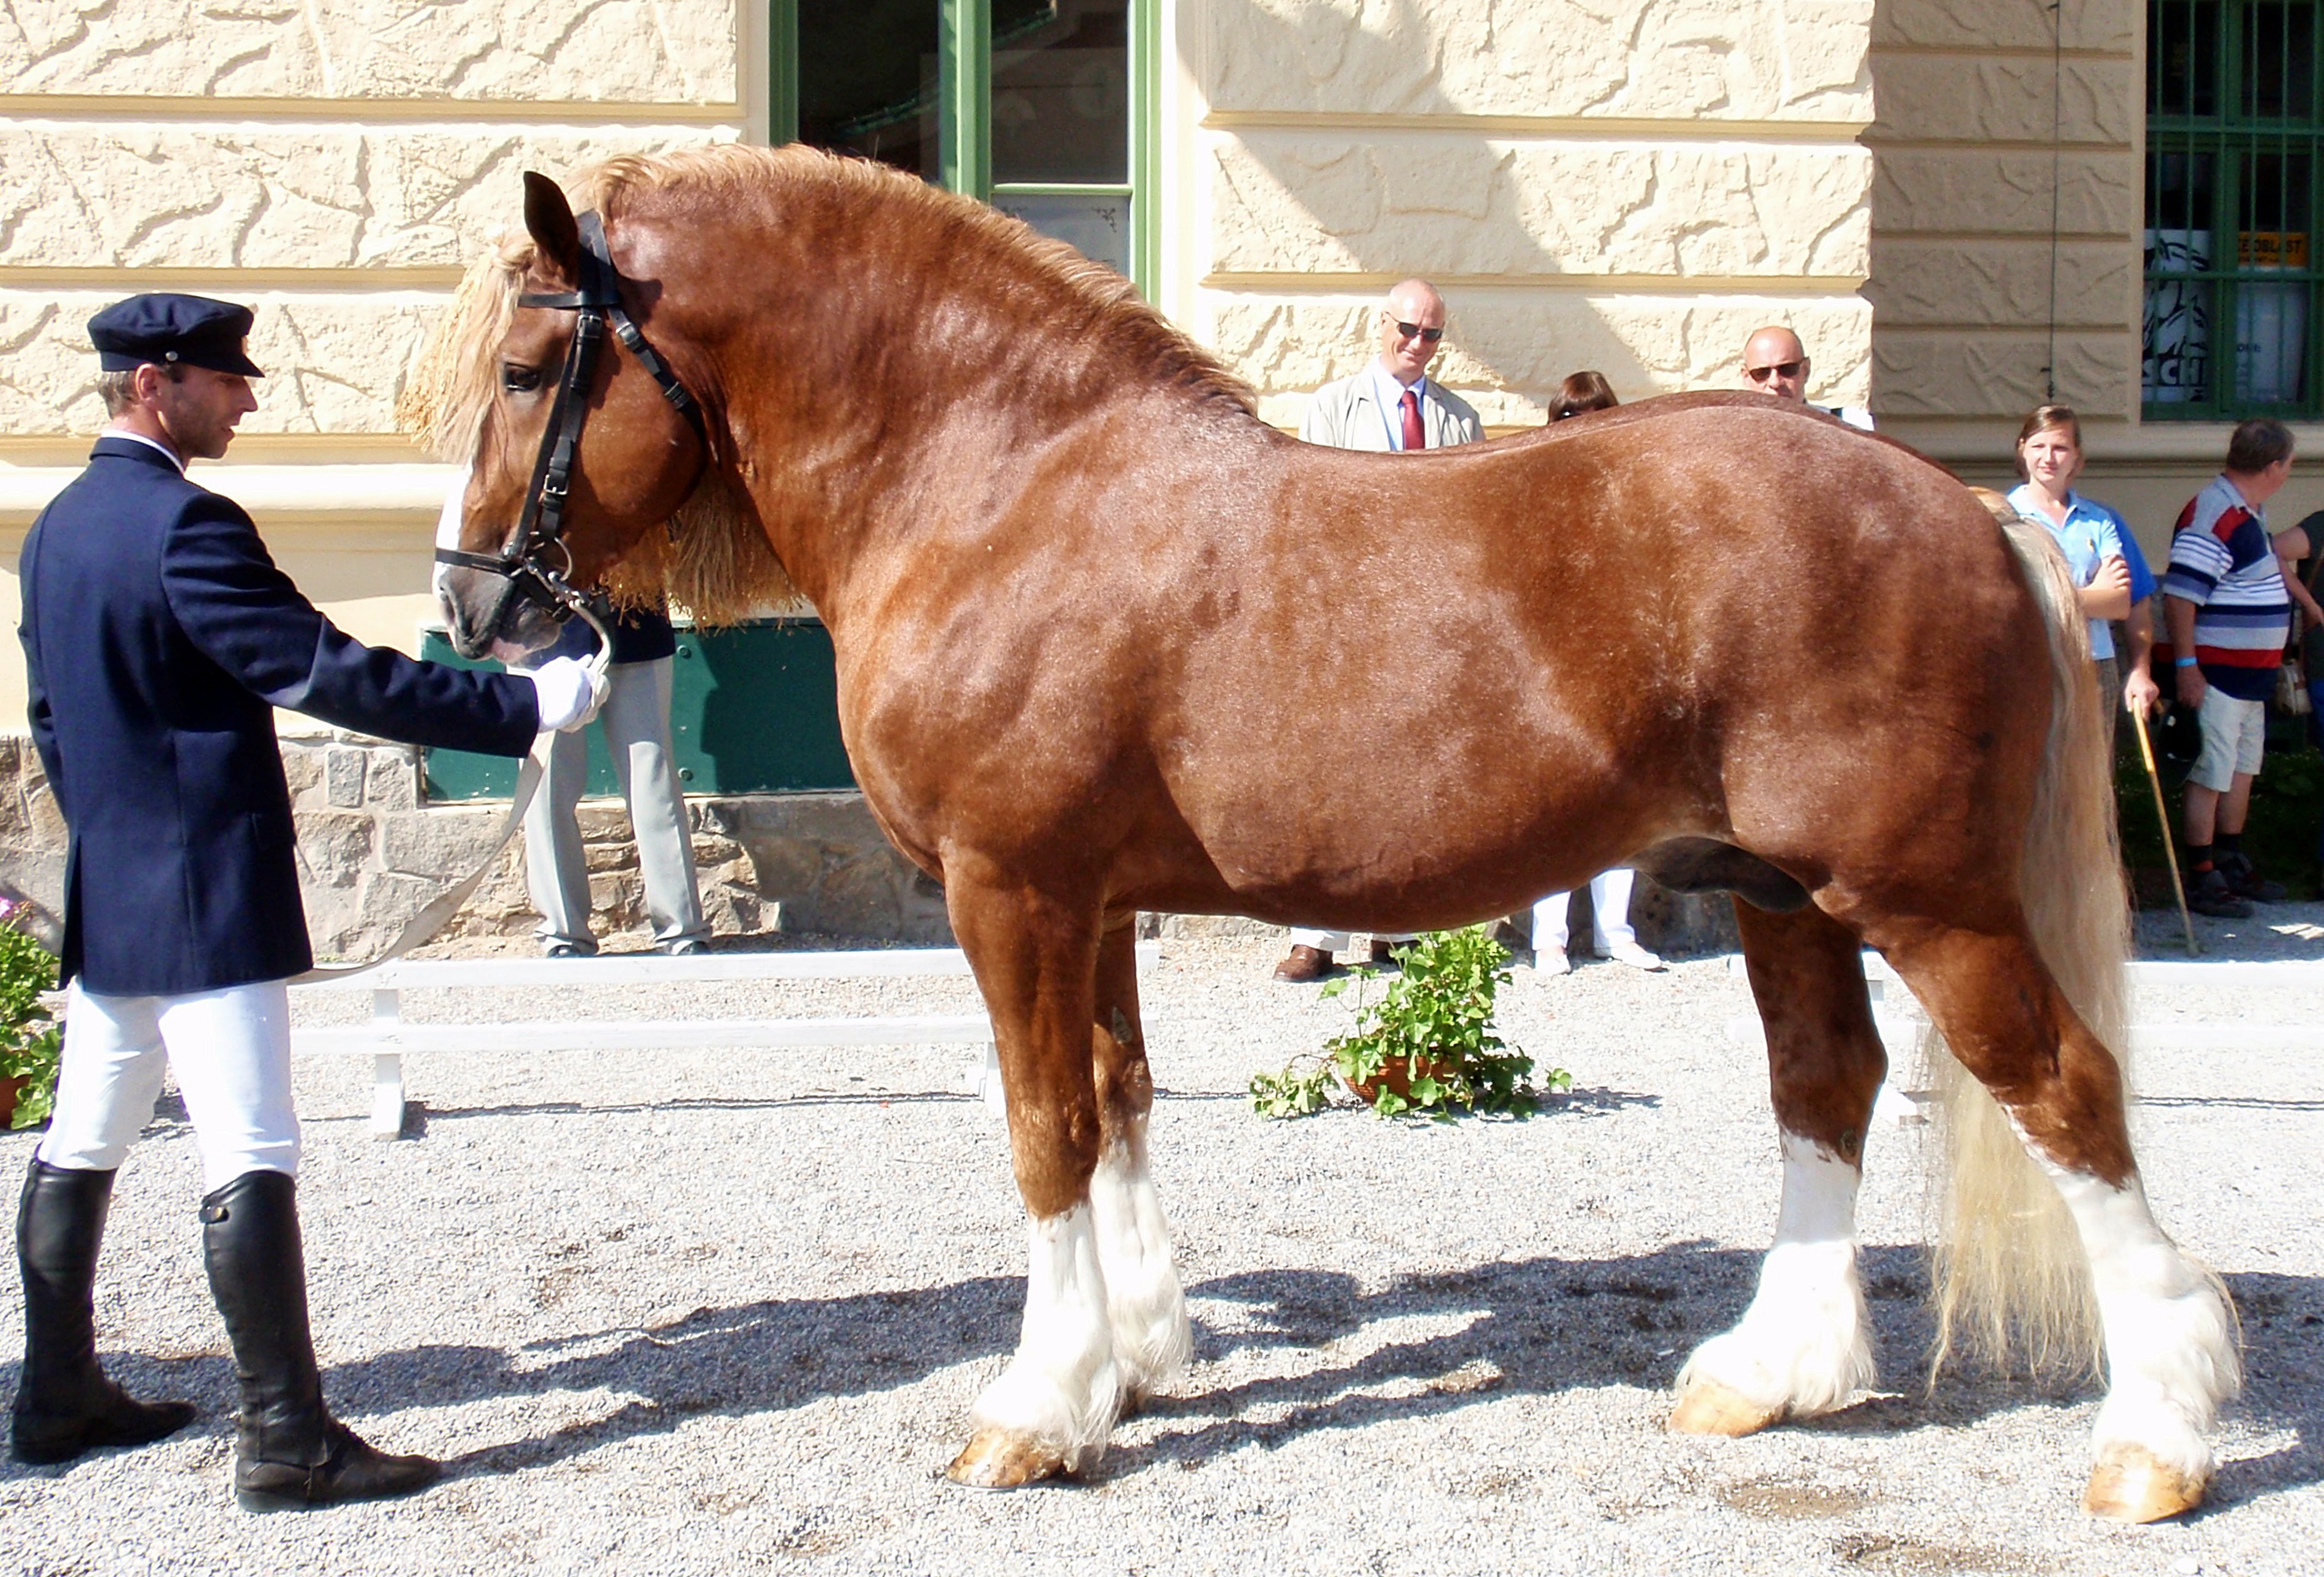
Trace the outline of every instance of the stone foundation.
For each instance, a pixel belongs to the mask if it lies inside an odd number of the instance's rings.
[[[501,802],[423,804],[418,751],[364,736],[338,733],[282,741],[282,756],[298,825],[300,873],[310,932],[319,958],[361,958],[384,949],[420,908],[473,869],[498,839],[508,807]],[[902,858],[884,838],[858,793],[836,792],[689,797],[688,807],[706,917],[718,936],[802,931],[926,945],[952,945],[941,888]],[[33,901],[32,929],[55,945],[65,864],[64,825],[29,738],[0,735],[0,891]],[[617,800],[585,800],[578,809],[600,937],[642,931],[646,924],[638,861],[623,806]],[[1735,926],[1726,900],[1676,895],[1639,878],[1630,916],[1644,945],[1676,955],[1734,949]],[[487,877],[442,935],[445,940],[522,936],[534,927],[518,837],[498,854]],[[1151,937],[1281,934],[1282,927],[1231,917],[1144,915],[1139,935]],[[1587,936],[1586,896],[1577,904],[1573,935]]]

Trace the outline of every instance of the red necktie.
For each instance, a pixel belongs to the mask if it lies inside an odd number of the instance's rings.
[[[1402,395],[1402,448],[1406,451],[1416,451],[1425,447],[1425,440],[1416,392],[1407,388]]]

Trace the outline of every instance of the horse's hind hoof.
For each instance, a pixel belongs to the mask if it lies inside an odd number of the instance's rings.
[[[1755,1434],[1780,1421],[1783,1409],[1770,1409],[1713,1380],[1696,1380],[1683,1391],[1666,1426],[1671,1434],[1739,1437]]]
[[[2116,1445],[2094,1466],[2084,1498],[2083,1509],[2092,1516],[2126,1523],[2146,1523],[2170,1518],[2192,1510],[2201,1504],[2207,1487],[2135,1445]]]
[[[945,1471],[947,1478],[955,1484],[982,1489],[1010,1489],[1056,1477],[1064,1473],[1067,1466],[1062,1454],[1015,1434],[994,1429],[980,1429]]]

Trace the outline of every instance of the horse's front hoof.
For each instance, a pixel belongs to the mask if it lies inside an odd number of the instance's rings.
[[[2107,1451],[2092,1471],[2083,1502],[2084,1510],[2092,1516],[2126,1523],[2148,1523],[2183,1515],[2201,1505],[2207,1486],[2135,1445],[2116,1445]]]
[[[958,1485],[982,1489],[1010,1489],[1056,1477],[1065,1472],[1066,1464],[1062,1454],[1019,1435],[989,1428],[980,1429],[945,1471],[948,1479]]]
[[[1782,1409],[1770,1409],[1713,1380],[1696,1380],[1683,1391],[1666,1426],[1671,1434],[1740,1437],[1755,1434],[1780,1421]]]

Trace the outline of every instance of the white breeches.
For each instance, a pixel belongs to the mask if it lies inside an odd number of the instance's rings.
[[[173,1069],[202,1154],[206,1191],[214,1191],[246,1173],[263,1169],[297,1176],[300,1141],[290,1083],[290,1016],[285,982],[271,981],[180,995],[129,997],[87,993],[77,980],[69,988],[61,1063],[51,1126],[37,1149],[42,1162],[68,1170],[116,1170],[153,1112],[166,1069]]]
[[[637,846],[644,896],[657,944],[706,936],[683,794],[669,742],[673,661],[663,659],[613,665],[608,671],[610,694],[597,718],[624,796]],[[556,735],[539,791],[524,819],[527,882],[530,900],[542,918],[537,934],[546,941],[562,941],[586,949],[592,945],[591,899],[586,858],[575,812],[587,776],[586,728]]]
[[[1617,867],[1600,873],[1589,882],[1592,901],[1594,944],[1601,954],[1617,945],[1636,943],[1635,932],[1626,918],[1636,874],[1630,868]],[[1533,906],[1533,946],[1565,951],[1569,935],[1569,891],[1550,894]]]
[[[1353,935],[1345,931],[1330,931],[1294,927],[1289,934],[1289,945],[1311,946],[1328,953],[1335,953],[1351,947]],[[1394,944],[1399,944],[1416,939],[1416,933],[1370,933],[1375,940]]]

